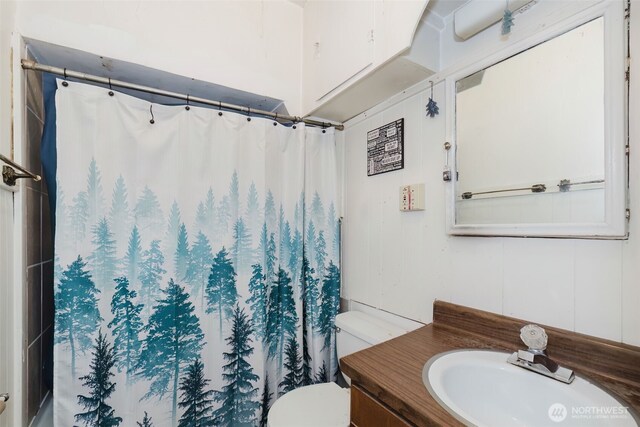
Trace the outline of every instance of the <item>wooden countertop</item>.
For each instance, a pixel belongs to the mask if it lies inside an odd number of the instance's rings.
[[[425,363],[433,356],[442,352],[466,348],[491,349],[512,352],[524,347],[519,338],[519,329],[529,322],[443,302],[437,300],[434,304],[434,322],[412,332],[341,359],[341,369],[357,384],[401,416],[417,426],[457,426],[462,425],[431,397],[422,380],[422,371]],[[574,369],[577,375],[598,383],[603,388],[625,401],[636,413],[640,413],[640,348],[541,325],[545,328],[549,338],[548,350],[550,357],[564,366]]]

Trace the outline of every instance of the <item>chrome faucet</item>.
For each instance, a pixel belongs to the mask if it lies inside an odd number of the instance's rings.
[[[528,349],[515,352],[507,359],[507,362],[565,383],[569,384],[574,380],[575,376],[572,370],[560,366],[548,356],[546,349],[548,337],[544,329],[533,324],[522,327],[520,336],[523,342],[527,345]]]

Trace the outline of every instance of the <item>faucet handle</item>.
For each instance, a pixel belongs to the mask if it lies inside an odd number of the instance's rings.
[[[545,350],[547,345],[548,337],[544,329],[537,325],[533,324],[529,324],[520,329],[520,336],[525,345],[527,345],[529,349],[534,350],[541,351]]]

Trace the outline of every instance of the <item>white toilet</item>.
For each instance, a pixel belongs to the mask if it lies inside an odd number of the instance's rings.
[[[288,393],[277,400],[270,409],[268,416],[268,427],[348,427],[350,423],[350,389],[341,387],[332,382],[302,387]],[[401,335],[410,330],[358,311],[350,311],[337,315],[335,323],[337,328],[336,343],[338,360],[343,357]],[[351,380],[343,374],[348,384]]]

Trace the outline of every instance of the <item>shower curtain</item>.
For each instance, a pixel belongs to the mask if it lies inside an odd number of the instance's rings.
[[[336,369],[334,319],[339,307],[340,273],[339,256],[340,246],[334,129],[308,128],[303,124],[287,127],[270,120],[197,107],[158,105],[120,93],[110,96],[107,89],[71,82],[64,86],[59,83],[55,97],[57,154],[55,260],[55,341],[54,402],[55,426],[150,426],[265,425],[267,410],[277,397],[300,386],[335,379]]]

